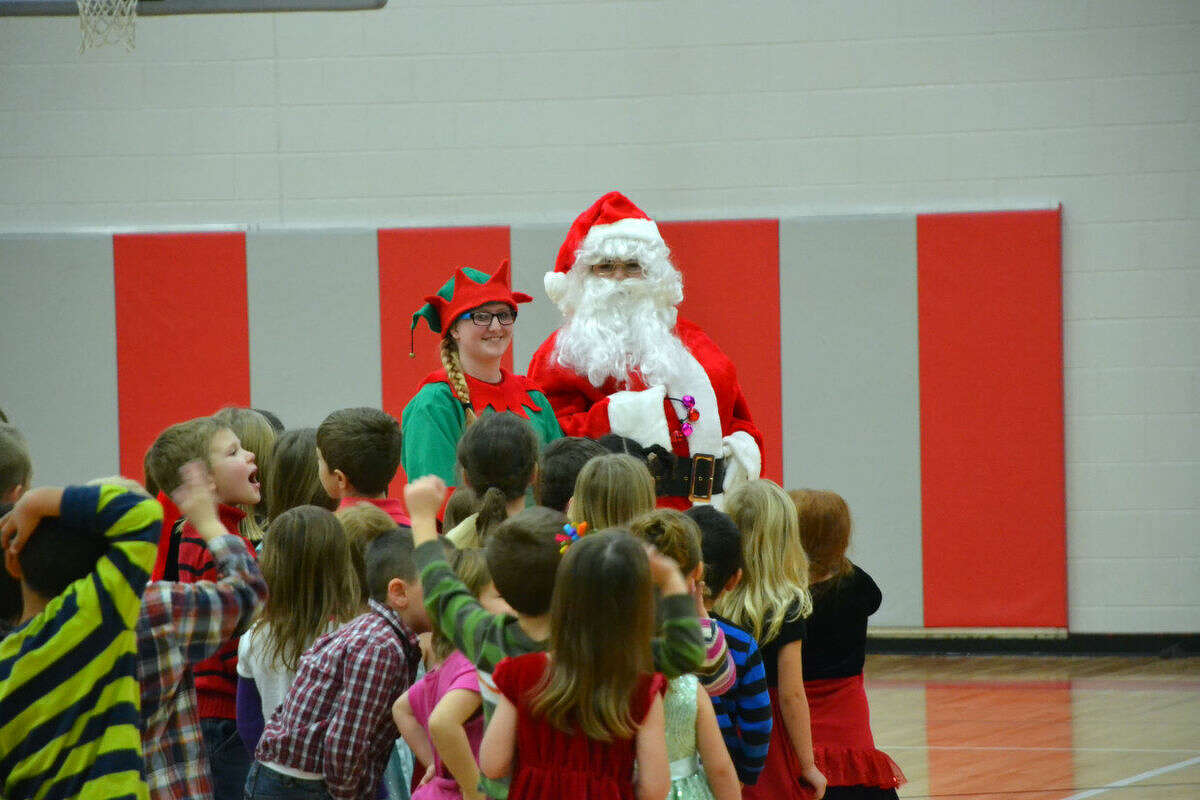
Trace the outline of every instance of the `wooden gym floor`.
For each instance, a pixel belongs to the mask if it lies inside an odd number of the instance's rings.
[[[911,656],[869,655],[865,674],[875,740],[904,769],[909,782],[899,790],[900,797],[997,800],[1081,800],[1095,796],[1111,800],[1200,800],[1200,658],[957,656]]]

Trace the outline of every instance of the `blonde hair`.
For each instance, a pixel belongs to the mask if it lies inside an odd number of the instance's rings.
[[[834,492],[804,489],[787,492],[797,506],[798,525],[801,542],[810,563],[809,567],[810,583],[843,575],[852,571],[853,567],[846,555],[852,528],[851,515],[845,500]]]
[[[809,589],[809,564],[799,537],[796,506],[786,492],[776,484],[766,479],[758,479],[741,484],[726,495],[726,511],[742,532],[744,565],[742,582],[717,600],[715,610],[735,624],[750,630],[761,645],[773,640],[778,634],[784,622],[808,616],[813,609]]]
[[[277,435],[275,429],[263,414],[249,408],[228,406],[218,411],[212,418],[218,425],[232,430],[244,448],[254,454],[260,487],[266,487],[270,481],[273,468],[273,452]],[[268,511],[267,494],[263,492],[257,505],[239,505],[246,515],[239,524],[239,531],[252,542],[262,541],[265,533],[258,518],[265,519]]]
[[[337,518],[330,511],[314,506],[299,506],[283,513],[272,522],[267,531],[260,560],[262,572],[269,588],[269,595],[259,614],[256,626],[270,624],[269,638],[264,659],[295,672],[302,653],[333,624],[345,623],[359,613],[361,592],[351,561],[350,545]]]
[[[386,512],[369,502],[364,501],[340,509],[334,514],[341,525],[350,547],[351,562],[357,576],[361,593],[361,601],[364,607],[370,595],[366,575],[365,554],[368,544],[381,535],[396,528],[397,524]]]
[[[582,468],[577,479],[568,517],[572,523],[587,522],[592,530],[628,525],[631,520],[654,509],[656,499],[654,480],[644,463],[630,455],[621,453],[597,456],[589,460]]]
[[[675,509],[656,509],[635,519],[629,527],[633,535],[650,543],[662,554],[676,561],[684,577],[688,577],[702,562],[701,533],[697,524],[685,514]]]
[[[655,610],[648,558],[643,545],[626,531],[618,529],[589,534],[568,547],[557,572],[551,608],[550,650],[553,656],[532,700],[531,711],[564,732],[580,731],[589,738],[600,742],[632,738],[638,727],[632,716],[632,699],[643,675],[654,670],[650,643],[655,628]]]
[[[471,405],[469,388],[461,364],[457,343],[447,330],[446,334],[441,341],[440,350],[440,357],[442,364],[446,371],[448,381],[454,394],[463,405],[465,416],[465,426],[471,426],[476,420],[476,415]]]

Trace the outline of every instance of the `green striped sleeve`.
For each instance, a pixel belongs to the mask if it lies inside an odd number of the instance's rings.
[[[660,630],[661,634],[652,641],[655,669],[671,678],[696,671],[703,662],[705,655],[704,643],[692,597],[685,594],[676,594],[663,597],[660,604],[663,619]]]
[[[441,542],[433,541],[421,545],[414,553],[414,559],[421,575],[426,607],[432,621],[476,667],[489,673],[507,655],[501,645],[504,617],[487,612],[454,573],[444,558]]]

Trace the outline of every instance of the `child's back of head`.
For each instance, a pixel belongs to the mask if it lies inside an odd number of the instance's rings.
[[[368,586],[371,599],[386,605],[388,598],[388,587],[392,580],[399,579],[407,583],[411,583],[417,580],[417,570],[413,556],[414,546],[412,531],[407,528],[393,527],[392,529],[377,536],[367,545],[365,558]]]
[[[352,565],[350,545],[337,519],[330,511],[314,506],[299,506],[283,513],[271,523],[264,539],[260,562],[269,590],[268,598],[260,613],[259,624],[269,624],[271,637],[266,653],[266,660],[295,672],[301,655],[332,623],[341,624],[356,616],[361,607],[358,580]]]
[[[107,548],[107,541],[63,523],[60,517],[43,517],[17,557],[24,583],[41,598],[48,600],[62,593],[74,582],[94,571],[98,560]]]
[[[697,526],[700,532],[701,549],[704,566],[704,580],[709,599],[716,600],[743,566],[742,535],[730,516],[709,505],[694,506],[684,512]]]
[[[465,430],[457,446],[457,461],[461,468],[464,481],[482,499],[475,529],[480,542],[484,542],[489,531],[507,517],[507,504],[524,496],[532,480],[537,461],[537,436],[529,422],[509,412],[486,414]]]
[[[566,519],[562,513],[543,507],[531,507],[520,512],[500,524],[489,537],[486,546],[486,559],[488,568],[497,590],[507,603],[520,615],[535,617],[546,614],[550,609],[558,567],[561,559],[560,544],[556,538],[562,531]]]
[[[553,656],[547,680],[533,701],[532,710],[562,731],[580,730],[591,739],[606,741],[633,737],[637,727],[631,717],[630,701],[642,675],[654,669],[650,644],[655,624],[654,598],[649,563],[645,547],[625,530],[609,529],[584,536],[568,546],[559,567],[551,613],[551,649]]]
[[[370,595],[366,569],[366,551],[369,544],[381,535],[397,528],[395,521],[383,510],[371,503],[358,503],[338,510],[335,515],[341,524],[350,547],[352,563],[359,579],[362,603],[365,604]]]
[[[572,522],[586,522],[594,530],[617,526],[627,526],[634,518],[655,509],[655,481],[644,463],[629,455],[620,453],[596,456],[586,463],[578,475],[568,515]]]
[[[568,502],[573,494],[579,473],[588,461],[607,452],[604,447],[594,440],[582,437],[563,437],[553,441],[544,447],[539,457],[534,493],[536,501],[541,505],[561,511],[565,513]]]
[[[144,463],[147,470],[147,485],[153,485],[170,496],[182,483],[180,468],[189,461],[200,460],[210,465],[209,445],[214,436],[222,428],[210,417],[198,417],[169,426],[160,433],[147,452]]]
[[[739,485],[726,496],[726,510],[743,535],[744,579],[718,602],[716,609],[736,624],[751,631],[760,643],[772,641],[787,619],[808,616],[813,610],[809,593],[808,560],[800,542],[795,504],[783,489],[767,479],[757,479]]]
[[[268,519],[273,520],[288,509],[302,505],[313,505],[332,510],[338,505],[328,494],[320,481],[316,451],[316,428],[297,428],[280,433],[274,445],[272,467],[263,485]]]
[[[349,485],[349,494],[366,497],[376,497],[385,494],[400,464],[402,439],[400,427],[394,417],[379,409],[367,407],[358,407],[337,410],[328,415],[317,429],[316,444],[328,473],[341,472]]]
[[[27,444],[23,436],[16,427],[6,422],[0,422],[0,502],[15,503],[22,493],[32,484],[32,462]]]
[[[653,545],[659,552],[675,561],[685,577],[691,576],[701,564],[701,541],[700,532],[695,522],[682,512],[672,509],[656,509],[635,519],[630,526],[630,530],[633,535]]]
[[[834,492],[803,489],[788,492],[796,506],[800,539],[809,561],[809,574],[813,581],[849,573],[852,569],[852,563],[846,558],[852,527],[851,515],[845,500]]]

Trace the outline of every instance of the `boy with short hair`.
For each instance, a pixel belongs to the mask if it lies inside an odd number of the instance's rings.
[[[436,516],[448,491],[442,479],[432,474],[410,483],[404,490],[406,504],[413,518],[414,555],[425,594],[425,603],[432,621],[478,669],[485,722],[491,719],[499,694],[491,675],[501,659],[546,650],[550,631],[550,604],[562,545],[554,538],[563,531],[564,515],[543,507],[528,508],[504,521],[489,537],[485,552],[488,569],[498,592],[517,614],[489,614],[448,565],[436,529]],[[652,641],[655,669],[672,678],[696,670],[706,655],[692,597],[675,562],[652,550],[649,558],[652,578],[662,594],[660,635]],[[481,775],[480,786],[490,798],[507,798],[507,782],[493,780]]]
[[[685,512],[700,528],[705,587],[704,604],[710,616],[722,630],[736,669],[735,685],[720,697],[711,697],[723,738],[729,751],[740,781],[745,785],[755,785],[764,767],[773,724],[765,670],[757,643],[751,633],[711,611],[719,596],[736,587],[742,576],[742,539],[740,530],[729,516],[711,506],[695,506]]]
[[[32,478],[32,464],[27,444],[19,430],[14,426],[5,422],[0,422],[0,503],[14,504],[31,484]]]
[[[162,511],[157,501],[114,484],[96,486],[42,487],[28,492],[0,522],[6,569],[21,581],[24,604],[20,625],[0,643],[0,795],[11,800],[44,796],[147,799],[139,725],[135,627],[160,528]]]
[[[254,454],[244,448],[232,430],[205,416],[170,426],[156,439],[148,459],[152,475],[164,494],[172,493],[181,483],[180,467],[186,463],[197,460],[207,467],[207,479],[218,505],[217,511],[220,524],[230,534],[238,537],[252,556],[254,552],[253,544],[239,532],[238,525],[245,514],[237,505],[254,506],[261,497]],[[218,800],[240,800],[251,760],[236,731],[237,637],[233,637],[218,649],[217,654],[193,666],[198,711],[212,779],[213,795]],[[171,578],[174,566],[178,581],[185,584],[220,580],[220,575],[212,552],[192,521],[185,519],[178,529],[177,559],[163,557],[165,578]]]
[[[370,503],[384,510],[399,525],[409,526],[410,519],[397,499],[387,498],[387,490],[400,464],[402,439],[399,423],[390,415],[378,409],[367,407],[340,409],[328,415],[317,429],[318,475],[328,495],[339,502],[339,508],[364,502]]]
[[[566,513],[567,504],[574,492],[575,482],[584,464],[592,458],[609,452],[595,440],[582,437],[564,437],[554,440],[545,446],[539,456],[534,485],[534,496],[538,504]]]
[[[372,800],[398,735],[391,716],[391,705],[412,684],[422,655],[416,635],[429,629],[421,584],[413,558],[413,537],[409,529],[397,528],[377,536],[367,547],[365,561],[370,594],[369,611],[332,633],[322,636],[303,654],[291,690],[265,726],[245,788],[247,800],[285,796],[322,797],[322,792],[335,800]]]
[[[241,538],[229,534],[218,518],[215,500],[209,488],[207,471],[200,462],[185,465],[186,479],[176,492],[177,504],[213,556],[220,580],[187,584],[165,580],[147,584],[137,625],[139,679],[141,686],[142,741],[151,800],[206,800],[214,795],[197,709],[192,665],[211,657],[221,645],[243,632],[266,597],[267,587],[255,560]]]

